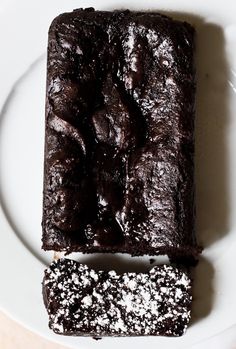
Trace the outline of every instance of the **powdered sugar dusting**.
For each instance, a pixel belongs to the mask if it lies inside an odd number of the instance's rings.
[[[126,40],[124,43],[125,58],[126,62],[126,67],[124,68],[125,76],[124,74],[124,79],[125,85],[127,89],[132,89],[133,87],[133,83],[134,75],[138,70],[138,64],[137,49],[135,43],[135,39],[136,35],[135,31],[136,27],[135,26],[131,24],[128,28],[127,35],[128,35]]]
[[[137,65],[136,67],[137,60],[135,48],[135,39],[134,28],[136,27],[130,26],[129,25],[128,32],[128,39],[124,44],[124,46],[127,51],[127,55],[129,58],[130,67],[132,71],[137,71]]]
[[[167,335],[178,336],[184,333],[190,318],[190,309],[191,297],[190,293],[191,285],[190,279],[186,272],[168,265],[154,266],[149,273],[125,273],[119,276],[115,271],[105,272],[101,271],[97,272],[80,263],[67,259],[62,259],[52,263],[50,267],[45,271],[44,286],[47,295],[47,308],[50,320],[50,326],[56,333],[67,334],[89,334],[95,336],[115,335],[119,336],[130,335]]]

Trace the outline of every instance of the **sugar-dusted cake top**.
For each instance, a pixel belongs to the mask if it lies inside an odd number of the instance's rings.
[[[70,335],[86,335],[98,337],[105,336],[165,335],[170,336],[179,336],[184,333],[190,318],[191,288],[191,281],[187,272],[168,265],[155,266],[147,273],[126,273],[119,275],[114,271],[96,271],[83,264],[67,259],[62,259],[52,263],[50,267],[46,270],[43,285],[44,300],[49,316],[49,324],[55,333]]]

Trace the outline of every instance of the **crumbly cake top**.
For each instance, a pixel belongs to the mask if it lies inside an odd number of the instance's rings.
[[[43,283],[44,299],[49,316],[49,324],[53,331],[60,334],[80,334],[94,336],[156,335],[179,336],[184,333],[190,319],[191,287],[191,281],[186,271],[167,265],[155,266],[147,273],[136,273],[130,272],[119,275],[114,271],[96,271],[83,264],[67,259],[61,259],[53,262],[46,271]]]

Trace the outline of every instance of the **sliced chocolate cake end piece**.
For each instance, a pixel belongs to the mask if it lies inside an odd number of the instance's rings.
[[[133,255],[149,255],[166,254],[172,259],[183,260],[196,257],[199,253],[194,230],[194,112],[195,86],[194,51],[194,30],[191,25],[156,13],[121,11],[108,12],[80,9],[73,12],[60,15],[53,22],[49,31],[47,77],[45,158],[43,217],[43,246],[44,250],[94,252],[124,252]]]
[[[135,273],[129,272],[118,276],[115,271],[96,271],[75,261],[67,259],[61,259],[52,263],[50,267],[46,270],[43,282],[43,289],[44,301],[49,317],[49,326],[57,334],[99,337],[108,336],[143,336],[147,335],[158,336],[181,336],[185,331],[190,320],[191,290],[191,281],[187,272],[168,265],[155,266],[147,273]]]

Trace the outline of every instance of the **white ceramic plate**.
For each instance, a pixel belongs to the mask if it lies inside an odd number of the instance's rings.
[[[182,0],[134,0],[124,1],[100,0],[102,1],[44,0],[35,2],[28,0],[1,0],[0,9],[1,54],[0,75],[0,199],[1,203],[0,214],[0,276],[1,280],[0,295],[0,307],[14,318],[29,328],[48,338],[73,348],[88,349],[94,348],[103,349],[135,346],[139,348],[145,347],[154,348],[203,348],[209,346],[209,339],[223,332],[214,343],[214,348],[231,348],[231,342],[236,339],[234,332],[236,303],[235,260],[236,238],[236,203],[236,119],[233,115],[236,111],[236,3],[232,0],[221,2],[200,0],[196,1]],[[70,338],[54,335],[47,327],[48,319],[42,302],[41,283],[44,268],[51,260],[52,254],[41,251],[41,230],[44,118],[44,99],[45,95],[47,30],[52,19],[60,13],[74,8],[93,6],[97,9],[111,9],[120,8],[161,10],[178,18],[185,19],[195,24],[198,33],[197,54],[198,80],[196,134],[197,232],[205,249],[195,275],[195,298],[193,310],[193,323],[183,338],[108,338],[101,341],[95,341],[89,338]],[[144,269],[148,262],[147,258],[130,260],[127,256],[121,257],[101,257],[96,259],[98,267],[113,267],[123,269],[137,269],[137,265]],[[81,260],[94,263],[90,256],[81,256]]]

